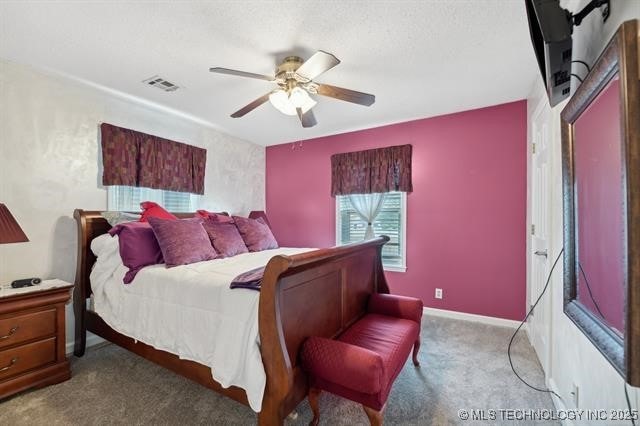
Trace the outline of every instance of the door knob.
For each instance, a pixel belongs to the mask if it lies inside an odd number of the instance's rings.
[[[548,255],[547,250],[538,250],[533,253],[538,256],[542,256],[546,258],[548,257]]]

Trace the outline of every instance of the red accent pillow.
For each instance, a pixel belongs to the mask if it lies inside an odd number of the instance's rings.
[[[220,213],[210,212],[206,210],[201,209],[196,211],[196,217],[204,219],[210,219],[216,222],[227,223],[233,222],[233,220],[230,216]]]
[[[149,201],[145,201],[140,203],[142,211],[141,215],[140,222],[148,222],[148,217],[154,217],[164,219],[177,220],[178,218],[166,210],[161,206],[154,202]]]
[[[252,219],[235,216],[232,217],[242,237],[246,246],[250,252],[254,252],[271,249],[275,249],[279,247],[278,244],[269,227],[262,218]]]

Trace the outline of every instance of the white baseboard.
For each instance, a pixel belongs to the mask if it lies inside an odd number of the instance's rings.
[[[491,325],[512,328],[516,328],[520,325],[520,321],[511,320],[500,318],[466,313],[440,309],[427,307],[423,307],[423,312],[425,315],[429,315],[460,320],[475,322]],[[526,323],[522,328],[526,328]]]
[[[93,346],[106,342],[104,339],[94,334],[88,333],[87,335],[86,346],[87,348]],[[74,350],[74,342],[68,342],[66,345],[66,354],[68,355],[72,355]]]
[[[563,401],[559,399],[556,395],[550,394],[553,403],[556,411],[565,411],[571,409],[565,405]],[[547,388],[558,394],[560,394],[557,386],[555,382],[552,378],[546,378],[546,384]],[[574,422],[568,419],[561,420],[562,426],[575,426]]]

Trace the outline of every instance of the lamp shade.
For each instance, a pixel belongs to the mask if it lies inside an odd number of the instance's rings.
[[[27,237],[6,206],[0,203],[0,244],[27,242],[29,241]]]

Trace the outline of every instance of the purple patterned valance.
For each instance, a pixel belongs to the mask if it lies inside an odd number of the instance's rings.
[[[365,194],[372,193],[380,193],[393,191],[412,192],[411,169],[411,163],[412,145],[401,145],[362,151],[336,154],[331,157],[332,171],[332,182],[331,195]]]
[[[101,126],[101,136],[103,163],[103,185],[118,185],[142,187],[199,194],[204,194],[204,180],[206,164],[206,150],[204,149],[104,123]]]

